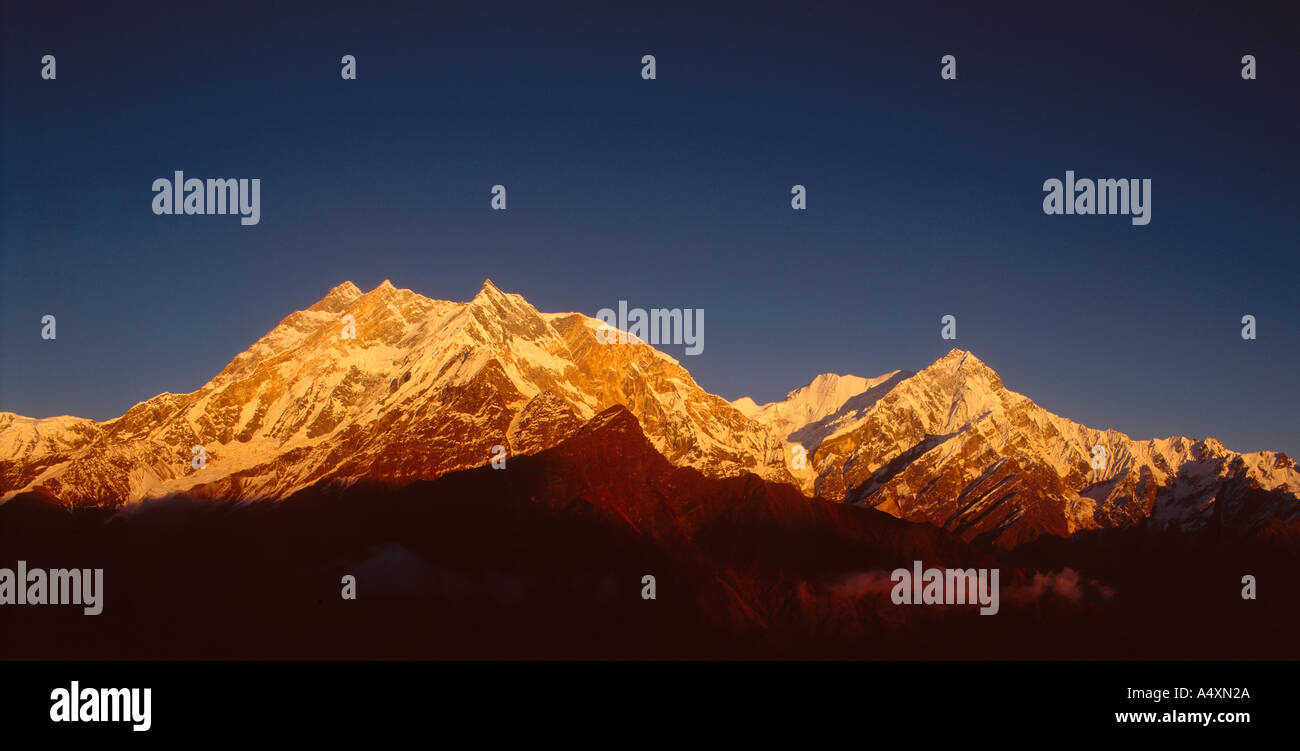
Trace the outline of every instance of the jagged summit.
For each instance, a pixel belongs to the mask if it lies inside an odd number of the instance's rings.
[[[957,374],[961,374],[965,377],[976,376],[1000,383],[1000,376],[982,360],[972,352],[958,348],[954,348],[920,372],[947,372]]]
[[[311,306],[307,311],[320,311],[334,313],[340,312],[362,295],[361,291],[352,281],[346,281],[331,289],[321,300]]]
[[[327,300],[331,297],[340,296],[348,297],[354,299],[362,294],[361,290],[350,280],[342,283],[332,288],[326,298]]]
[[[397,288],[388,280],[386,279],[369,291],[358,297],[357,301],[362,302],[374,301],[387,299],[397,293]]]
[[[507,293],[498,288],[490,279],[485,279],[479,290],[470,301],[470,304],[483,306],[516,315],[521,312],[540,315],[532,305],[520,295]]]
[[[493,284],[490,279],[485,279],[479,290],[471,300],[470,304],[475,304],[491,306],[501,309],[518,310],[525,310],[537,313],[536,309],[521,296],[516,294],[505,293]]]
[[[305,312],[320,313],[342,314],[359,301],[364,305],[368,302],[385,299],[398,291],[390,281],[386,279],[368,292],[364,292],[351,281],[345,281],[335,286],[320,300],[308,308]]]

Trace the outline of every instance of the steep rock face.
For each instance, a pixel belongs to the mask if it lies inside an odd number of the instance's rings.
[[[346,484],[362,479],[399,484],[489,462],[495,445],[512,455],[537,451],[556,444],[601,410],[621,403],[641,420],[654,447],[675,463],[694,466],[715,477],[751,471],[773,480],[792,481],[782,464],[780,442],[723,400],[702,390],[676,360],[642,343],[602,344],[594,336],[600,322],[578,314],[541,315],[520,296],[501,292],[489,280],[467,304],[433,300],[385,282],[365,294],[349,282],[338,286],[307,310],[295,312],[233,360],[213,380],[192,394],[161,394],[104,423],[65,417],[39,421],[0,413],[0,500],[27,489],[43,488],[69,504],[114,504],[177,493],[226,498],[279,498],[321,480]],[[205,460],[199,468],[193,446],[202,446]]]
[[[1079,530],[1130,526],[1146,519],[1156,528],[1196,529],[1222,518],[1228,531],[1244,531],[1267,517],[1294,518],[1299,512],[1300,477],[1290,457],[1273,452],[1237,454],[1210,437],[1200,441],[1178,437],[1137,442],[1116,431],[1094,430],[1047,412],[1025,397],[1005,388],[998,374],[969,352],[954,350],[919,373],[894,372],[877,380],[877,386],[846,400],[843,406],[802,425],[797,420],[773,423],[789,444],[811,437],[804,488],[819,496],[874,507],[905,519],[928,522],[969,539],[985,535],[1003,546],[1013,546],[1042,534],[1069,535]],[[1104,449],[1104,462],[1093,468],[1094,446]],[[755,419],[784,412],[769,405]]]

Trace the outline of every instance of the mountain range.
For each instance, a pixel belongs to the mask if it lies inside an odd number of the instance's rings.
[[[1271,521],[1291,522],[1300,516],[1300,474],[1291,458],[1279,452],[1234,453],[1212,438],[1133,439],[1116,431],[1089,428],[1051,413],[1004,386],[998,374],[970,352],[955,349],[920,371],[898,370],[875,377],[822,374],[778,402],[760,405],[747,397],[730,402],[701,388],[679,361],[642,342],[604,344],[595,336],[603,322],[580,313],[541,313],[519,295],[501,292],[488,280],[469,302],[436,301],[385,282],[367,293],[346,281],[308,309],[292,313],[194,393],[158,395],[105,422],[66,416],[38,419],[0,412],[0,502],[31,493],[68,507],[115,507],[174,495],[211,500],[281,500],[310,488],[376,485],[396,488],[487,464],[503,451],[510,460],[556,447],[612,408],[623,407],[664,460],[714,479],[755,477],[806,497],[870,508],[946,530],[958,538],[1012,548],[1045,535],[1065,538],[1083,531],[1133,527],[1242,536]]]

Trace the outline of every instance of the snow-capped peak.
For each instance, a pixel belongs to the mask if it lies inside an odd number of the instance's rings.
[[[155,396],[107,423],[9,420],[0,425],[0,445],[13,445],[15,456],[0,460],[0,500],[39,486],[70,503],[119,503],[178,493],[230,498],[278,498],[315,482],[368,480],[403,482],[488,463],[496,444],[514,451],[546,449],[602,410],[621,404],[632,411],[657,449],[675,463],[693,465],[714,476],[753,471],[773,479],[789,480],[778,445],[764,428],[700,388],[677,362],[642,343],[598,344],[592,320],[579,314],[543,316],[520,295],[504,293],[487,279],[473,299],[462,303],[429,299],[385,281],[366,293],[346,281],[309,308],[289,315],[203,387],[189,394]],[[201,467],[190,462],[193,447],[202,446],[206,460]]]

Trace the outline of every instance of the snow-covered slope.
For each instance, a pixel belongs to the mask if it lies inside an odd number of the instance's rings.
[[[349,483],[362,479],[399,484],[489,462],[496,444],[515,455],[553,446],[595,414],[618,403],[635,413],[655,447],[672,461],[719,477],[750,471],[773,480],[792,481],[782,464],[780,442],[721,398],[704,392],[676,360],[643,343],[601,344],[594,337],[599,321],[579,314],[540,314],[520,296],[501,292],[489,280],[467,304],[433,300],[384,282],[368,294],[345,282],[308,309],[291,314],[199,390],[189,394],[161,394],[102,424],[68,417],[38,421],[0,412],[0,500],[39,486],[68,503],[120,503],[176,493],[228,498],[277,498],[322,480]],[[194,469],[192,446],[204,446],[206,466]],[[355,338],[344,338],[345,315],[355,319]]]
[[[812,409],[802,408],[818,383],[828,384],[841,377],[822,376],[784,402],[754,411],[755,418],[769,425],[790,444],[801,443],[808,451],[809,470],[799,475],[805,491],[827,498],[873,506],[898,516],[944,527],[968,538],[986,535],[1008,546],[1044,533],[1067,535],[1083,529],[1131,525],[1148,518],[1155,528],[1197,529],[1214,522],[1241,529],[1270,516],[1290,520],[1300,514],[1300,475],[1290,457],[1274,452],[1236,454],[1211,437],[1200,441],[1179,437],[1136,442],[1120,432],[1095,430],[1047,412],[1027,398],[1005,388],[997,374],[970,352],[954,350],[919,373],[898,372],[876,379],[876,386],[827,411],[843,395],[825,387],[822,392],[835,395]],[[1104,449],[1104,460],[1092,467],[1097,445]],[[791,417],[808,415],[806,424]]]
[[[852,429],[860,424],[877,399],[887,393],[897,382],[915,374],[907,371],[895,371],[873,378],[865,378],[849,375],[821,374],[807,385],[788,393],[785,400],[759,406],[746,396],[731,403],[741,412],[768,427],[790,446],[800,446],[807,451],[813,451],[826,438]]]

